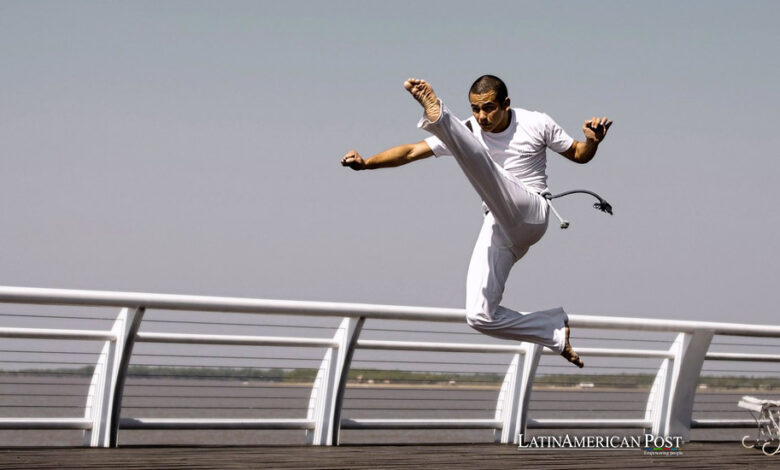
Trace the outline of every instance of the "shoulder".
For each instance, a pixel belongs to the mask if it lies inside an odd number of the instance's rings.
[[[528,131],[534,131],[542,133],[549,129],[551,125],[555,124],[553,120],[545,113],[537,111],[523,109],[521,108],[513,108],[518,125]]]
[[[518,108],[513,108],[513,110],[517,119],[518,123],[522,123],[528,126],[546,127],[551,122],[553,122],[549,115],[543,112]]]
[[[518,122],[526,122],[532,124],[545,124],[553,120],[549,115],[543,112],[532,110],[528,110],[521,108],[512,108],[517,118]]]

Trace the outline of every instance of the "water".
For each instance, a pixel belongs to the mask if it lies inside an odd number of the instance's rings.
[[[155,378],[149,379],[130,377],[125,390],[122,416],[138,418],[306,418],[311,385],[223,380]],[[346,392],[342,418],[415,418],[462,419],[493,418],[499,387],[490,385],[410,385],[382,384],[366,385],[350,384]],[[19,375],[0,377],[0,412],[3,417],[81,417],[88,389],[88,378],[79,376],[52,377]],[[529,413],[530,418],[643,418],[649,390],[619,389],[571,389],[535,388],[532,394]],[[252,445],[305,444],[305,432],[301,430],[239,430],[221,431],[120,430],[119,445]],[[493,441],[493,430],[343,430],[341,443],[481,443]],[[739,397],[746,394],[767,398],[772,396],[747,390],[715,391],[698,392],[694,413],[694,418],[750,418],[748,412],[737,407]],[[41,430],[2,430],[0,434],[0,446],[78,446],[82,444],[82,432],[74,430],[57,431]],[[736,440],[754,431],[750,429],[692,430],[692,438],[698,440]],[[571,430],[570,435],[641,435],[641,429]],[[563,435],[567,430],[528,430],[527,435]]]

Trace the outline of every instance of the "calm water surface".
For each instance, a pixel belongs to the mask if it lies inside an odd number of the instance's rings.
[[[292,385],[276,383],[181,379],[146,379],[130,377],[126,384],[122,417],[253,418],[306,418],[311,384]],[[343,418],[493,418],[498,392],[497,386],[415,386],[375,384],[371,386],[351,385],[346,391]],[[82,377],[0,376],[0,412],[2,417],[83,417],[89,379]],[[535,389],[531,397],[530,418],[643,418],[649,390],[590,389],[574,390]],[[190,431],[120,430],[119,445],[177,444],[246,445],[279,444],[305,444],[305,432],[301,430],[283,431]],[[448,443],[493,442],[493,432],[489,430],[442,430],[402,431],[344,430],[341,443]],[[699,418],[750,418],[748,412],[737,407],[739,397],[746,394],[772,399],[771,394],[741,391],[700,391],[697,395],[694,417]],[[82,431],[4,430],[0,432],[0,446],[81,446]],[[753,431],[749,429],[693,430],[692,438],[703,440],[736,440]],[[625,435],[641,435],[643,430],[574,430],[568,434]],[[529,430],[528,435],[562,435],[567,430]]]

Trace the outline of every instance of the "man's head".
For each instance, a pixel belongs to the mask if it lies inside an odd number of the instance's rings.
[[[483,75],[476,80],[472,85],[469,91],[469,99],[471,106],[472,112],[483,131],[490,132],[500,132],[506,129],[509,125],[511,121],[510,99],[508,97],[508,93],[507,88],[503,81],[497,77],[492,75]]]

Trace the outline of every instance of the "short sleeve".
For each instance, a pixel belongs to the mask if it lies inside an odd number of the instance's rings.
[[[434,136],[431,136],[423,140],[428,144],[428,145],[436,157],[449,156],[451,155],[450,151],[442,141],[438,138]]]
[[[548,148],[558,153],[564,152],[572,146],[574,139],[569,136],[550,116],[544,114],[545,125],[544,128],[545,143]]]

